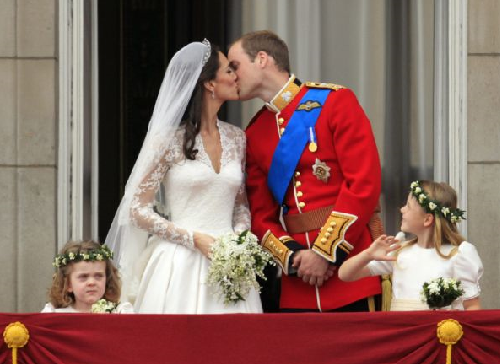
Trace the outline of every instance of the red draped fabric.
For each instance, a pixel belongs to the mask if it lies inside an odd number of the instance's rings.
[[[402,363],[409,364],[446,363],[446,348],[436,337],[437,325],[441,320],[455,319],[463,326],[463,338],[452,348],[452,363],[461,364],[485,363],[490,364],[500,362],[500,310],[483,310],[474,312],[452,311],[349,313],[311,314],[213,315],[143,315],[55,314],[0,314],[0,328],[3,332],[6,326],[13,322],[20,321],[29,329],[30,340],[26,346],[18,351],[18,364],[81,364],[163,363],[202,364],[213,363],[250,364],[315,363],[355,364],[359,363],[382,364]],[[12,352],[2,340],[0,348],[0,364],[11,363]]]

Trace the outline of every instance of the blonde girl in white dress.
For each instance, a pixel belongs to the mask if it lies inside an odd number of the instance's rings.
[[[464,212],[456,207],[456,192],[448,184],[429,181],[414,181],[411,186],[406,205],[401,208],[402,218],[401,231],[415,235],[415,239],[405,242],[400,242],[392,236],[382,236],[373,242],[369,248],[344,263],[339,270],[339,278],[345,281],[353,281],[364,277],[388,274],[392,274],[392,296],[391,311],[422,310],[429,309],[428,305],[422,302],[421,295],[423,284],[437,278],[452,278],[460,281],[464,294],[447,308],[463,310],[476,310],[481,308],[479,297],[481,292],[479,282],[483,272],[483,266],[475,246],[466,241],[457,230],[456,224],[462,220]]]
[[[108,247],[93,241],[69,241],[62,249],[59,255],[57,255],[53,263],[56,268],[49,294],[50,301],[41,312],[46,313],[52,312],[63,313],[92,313],[93,305],[100,301],[105,304],[105,309],[99,312],[106,313],[133,313],[133,306],[129,303],[120,303],[121,285],[117,270],[111,260],[112,254]]]

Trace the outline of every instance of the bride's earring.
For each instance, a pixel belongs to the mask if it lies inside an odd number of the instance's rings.
[[[214,88],[212,91],[212,99],[215,99]]]

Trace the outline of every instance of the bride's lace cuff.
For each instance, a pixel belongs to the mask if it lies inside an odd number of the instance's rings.
[[[189,236],[189,242],[187,246],[189,248],[193,250],[197,249],[196,248],[194,242],[193,231],[189,230],[186,230]]]
[[[240,233],[246,230],[249,230],[251,225],[250,222],[250,216],[249,212],[248,207],[242,206],[238,207],[235,207],[234,215],[235,215],[234,227],[234,231],[238,233]]]

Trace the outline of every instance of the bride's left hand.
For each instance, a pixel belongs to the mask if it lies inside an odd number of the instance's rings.
[[[205,256],[210,259],[211,258],[210,253],[211,255],[211,248],[215,240],[213,237],[207,234],[196,232],[194,232],[193,237],[195,247]]]

